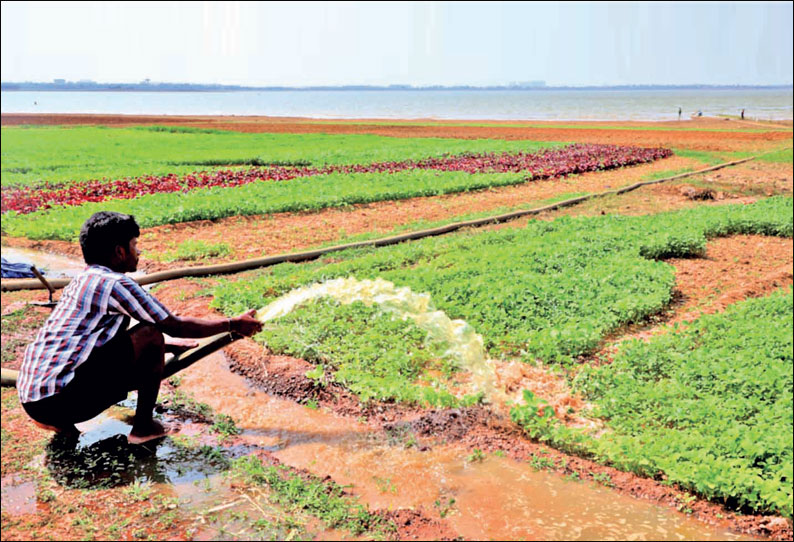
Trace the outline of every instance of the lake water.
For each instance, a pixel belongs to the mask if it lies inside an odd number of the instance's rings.
[[[175,115],[252,115],[329,118],[473,119],[492,120],[675,120],[680,106],[685,120],[700,110],[705,115],[737,115],[745,108],[747,117],[766,120],[792,119],[792,89],[762,89],[740,90],[695,89],[691,90],[500,90],[496,91],[474,90],[310,91],[164,92],[119,92],[5,91],[0,94],[0,110],[4,113],[85,113]]]

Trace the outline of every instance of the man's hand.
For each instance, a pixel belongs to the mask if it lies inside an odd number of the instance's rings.
[[[262,330],[262,324],[254,318],[256,310],[251,310],[235,318],[206,320],[188,317],[179,317],[171,315],[159,323],[157,327],[160,331],[172,337],[195,338],[207,337],[224,332],[233,332],[245,336],[251,336]]]
[[[263,326],[261,322],[254,318],[256,311],[257,310],[253,309],[237,317],[230,319],[230,329],[232,331],[245,336],[251,336],[261,331]]]

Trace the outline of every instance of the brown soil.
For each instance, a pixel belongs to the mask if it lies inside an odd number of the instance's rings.
[[[49,503],[37,503],[35,513],[3,518],[3,540],[14,540],[23,541],[47,539],[58,540],[131,540],[150,537],[154,540],[192,540],[192,536],[185,530],[189,527],[178,523],[166,528],[159,522],[148,516],[148,509],[152,506],[150,502],[131,503],[118,490],[96,490],[66,499],[59,495],[56,501]],[[107,528],[126,519],[128,520],[124,527],[111,533]],[[80,526],[85,517],[92,517],[91,523],[94,529],[90,530]]]
[[[536,218],[549,220],[561,216],[592,216],[604,214],[616,214],[636,216],[696,207],[706,205],[741,204],[752,203],[763,197],[774,195],[791,195],[794,184],[794,170],[790,164],[773,164],[754,161],[708,173],[689,177],[674,181],[644,186],[634,191],[617,196],[608,196],[587,201],[572,207],[540,214]],[[713,199],[693,199],[690,194],[699,192],[707,189],[713,193]],[[527,220],[518,220],[499,227],[522,227]]]
[[[455,540],[459,539],[455,532],[443,521],[431,519],[428,515],[421,507],[417,509],[403,509],[391,511],[383,511],[381,514],[385,519],[393,522],[397,528],[396,540]]]
[[[323,121],[312,119],[280,118],[248,116],[244,117],[100,115],[2,114],[2,125],[40,124],[65,125],[98,124],[116,126],[145,125],[174,125],[254,133],[289,133],[372,134],[399,137],[450,137],[466,139],[496,139],[550,141],[576,141],[582,143],[603,143],[645,146],[671,146],[702,150],[768,150],[791,138],[791,132],[773,125],[765,132],[742,132],[733,130],[759,129],[762,125],[706,118],[680,122],[531,122],[532,127],[514,127],[510,124],[531,124],[522,122],[487,122],[488,126],[467,126],[455,121],[424,120],[419,122],[432,122],[432,126],[418,126],[409,121],[380,120],[375,124],[366,124],[367,119]],[[664,128],[660,130],[602,129],[615,126]],[[560,125],[577,127],[559,129]],[[476,120],[465,124],[477,124]]]
[[[9,325],[4,327],[0,343],[4,352],[3,368],[18,370],[21,365],[23,352],[35,331],[39,328],[50,314],[51,309],[33,305],[27,305],[27,301],[21,301],[9,304],[8,308],[3,307],[3,315],[25,307],[29,307],[13,331],[9,331]],[[6,361],[6,356],[14,356],[10,358]]]
[[[24,541],[41,539],[64,540],[129,540],[149,536],[157,540],[192,540],[187,530],[191,524],[187,521],[161,522],[159,517],[167,510],[159,510],[153,518],[149,512],[153,505],[150,500],[136,501],[128,497],[121,488],[84,491],[63,488],[54,482],[35,481],[35,488],[39,491],[53,491],[52,501],[35,495],[35,505],[29,513],[15,514],[7,511],[4,492],[2,520],[2,539]],[[2,470],[4,490],[8,479],[12,479],[15,472],[23,473],[20,481],[30,480],[35,474],[28,470],[29,457],[42,454],[46,443],[50,441],[53,433],[38,428],[32,424],[17,400],[12,407],[3,400],[2,425],[4,436]],[[118,531],[108,530],[114,524],[120,526]],[[6,443],[6,435],[13,435],[14,439]],[[4,400],[7,393],[16,394],[4,387]]]

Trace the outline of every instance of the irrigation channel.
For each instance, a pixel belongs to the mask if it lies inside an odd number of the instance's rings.
[[[288,399],[275,397],[251,387],[243,377],[232,373],[222,352],[216,352],[182,371],[180,388],[220,413],[231,415],[242,430],[241,439],[247,445],[270,451],[282,463],[346,485],[371,509],[421,508],[433,515],[442,515],[456,534],[466,539],[522,539],[573,540],[620,539],[643,540],[749,540],[754,539],[704,524],[673,510],[619,494],[595,483],[570,480],[553,473],[533,470],[528,464],[491,454],[484,461],[469,461],[467,451],[448,443],[421,450],[396,441],[382,429],[323,409],[312,409]],[[428,332],[432,340],[442,340],[449,345],[448,354],[473,375],[472,385],[494,398],[505,398],[494,386],[493,369],[484,354],[481,337],[465,322],[449,319],[443,312],[434,310],[429,296],[379,280],[362,282],[349,277],[294,290],[257,312],[263,322],[284,316],[302,303],[325,296],[346,304],[356,300],[376,304],[396,317],[411,319]],[[180,498],[182,508],[200,515],[218,505],[229,511],[250,511],[250,506],[219,472],[174,465],[178,450],[167,439],[156,444],[155,454],[143,457],[131,469],[141,479],[154,482],[160,493]],[[78,452],[115,440],[128,431],[126,418],[109,412],[82,424]],[[243,538],[258,536],[244,520],[231,520],[224,523],[224,532],[234,532]],[[219,524],[206,523],[195,535],[197,539],[215,539],[222,535]],[[180,431],[188,437],[193,429],[188,421]],[[4,505],[13,497],[4,493]]]

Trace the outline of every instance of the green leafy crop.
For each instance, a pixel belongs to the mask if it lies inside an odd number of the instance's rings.
[[[368,307],[360,302],[345,306],[329,300],[322,300],[299,308],[292,313],[268,325],[257,338],[266,343],[273,352],[300,357],[318,365],[306,375],[319,381],[329,378],[344,385],[359,396],[362,401],[385,400],[436,406],[454,406],[460,404],[459,400],[447,390],[442,381],[429,376],[428,371],[433,371],[449,377],[456,369],[444,356],[445,344],[427,340],[427,333],[409,321],[403,321],[382,313],[375,307]],[[414,382],[421,378],[429,385],[418,385]],[[331,377],[325,374],[324,368],[332,369]]]
[[[337,173],[313,177],[296,178],[287,182],[258,182],[232,188],[205,188],[187,192],[149,194],[133,199],[121,199],[87,203],[77,206],[63,206],[27,214],[8,212],[3,215],[2,227],[5,234],[33,239],[52,239],[77,240],[81,225],[94,213],[100,211],[114,211],[133,215],[142,228],[199,220],[213,220],[227,217],[314,210],[387,200],[397,200],[413,197],[432,196],[526,183],[526,174],[516,173],[491,173],[474,175],[464,172],[444,172],[432,170],[414,170],[387,175],[372,173],[343,174]]]
[[[792,395],[794,388],[792,373],[792,293],[791,289],[768,297],[743,302],[729,308],[725,313],[701,317],[683,332],[670,332],[646,342],[634,340],[623,347],[611,365],[581,370],[575,384],[596,404],[593,415],[604,420],[610,430],[587,447],[600,458],[621,468],[649,476],[663,473],[667,479],[708,498],[719,498],[735,506],[792,516],[792,454],[793,424]]]
[[[686,257],[701,254],[706,238],[741,233],[792,236],[792,199],[777,197],[749,205],[706,207],[666,214],[637,217],[606,216],[557,219],[552,222],[531,222],[525,229],[456,234],[376,249],[360,249],[334,254],[334,263],[282,264],[235,281],[224,281],[215,290],[213,305],[230,314],[262,306],[298,286],[351,275],[359,279],[383,278],[415,292],[429,292],[436,306],[452,318],[463,318],[480,333],[491,356],[517,356],[549,362],[569,363],[577,356],[592,351],[606,334],[623,324],[639,321],[662,309],[669,302],[674,281],[674,267],[648,257]]]
[[[653,258],[690,257],[702,254],[707,239],[736,234],[792,236],[792,198],[774,197],[749,205],[715,206],[641,217],[603,216],[537,221],[522,229],[463,233],[377,249],[359,249],[336,254],[331,262],[284,264],[219,284],[213,304],[229,314],[264,305],[297,286],[352,275],[360,279],[380,277],[419,292],[429,292],[436,306],[451,317],[464,319],[482,334],[491,357],[514,356],[573,365],[577,356],[593,351],[605,335],[624,324],[642,320],[668,304],[674,284],[674,267]],[[707,498],[722,499],[734,507],[792,515],[792,293],[740,304],[724,314],[703,318],[682,333],[670,333],[647,343],[629,343],[611,366],[582,370],[575,383],[597,404],[594,414],[604,420],[608,431],[597,439],[583,431],[566,428],[533,395],[525,395],[525,403],[514,408],[511,417],[534,437],[566,451],[581,454],[649,477],[663,477]],[[429,389],[417,385],[424,371],[444,366],[438,350],[429,349],[421,332],[362,305],[341,306],[324,301],[298,310],[259,337],[272,348],[302,356],[335,371],[334,378],[362,397],[437,404],[414,393]]]

